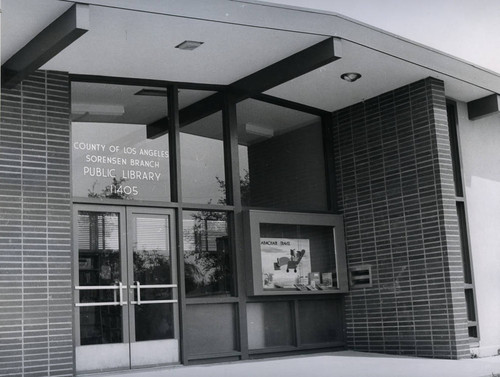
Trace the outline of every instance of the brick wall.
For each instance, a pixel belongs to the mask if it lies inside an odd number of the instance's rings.
[[[429,78],[339,111],[334,114],[335,155],[340,209],[344,212],[348,262],[350,266],[365,264],[372,265],[373,284],[371,288],[354,288],[346,298],[347,339],[349,347],[355,350],[445,358],[460,358],[469,356],[459,234],[455,203],[444,90],[443,82]]]
[[[0,124],[0,375],[49,376],[73,374],[72,318],[70,205],[69,120],[69,83],[67,74],[51,72],[36,72],[15,89],[2,89]]]
[[[251,206],[282,209],[305,210],[327,210],[325,168],[322,141],[322,131],[320,123],[304,127],[253,145],[248,148]]]

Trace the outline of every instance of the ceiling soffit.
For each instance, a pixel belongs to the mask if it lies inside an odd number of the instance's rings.
[[[330,111],[336,110],[428,76],[436,77],[445,81],[447,95],[458,100],[468,101],[488,95],[488,87],[495,87],[495,80],[490,80],[487,88],[481,88],[485,72],[455,59],[337,15],[325,14],[221,0],[214,0],[209,8],[206,2],[195,0],[189,2],[172,0],[167,7],[165,2],[152,1],[122,0],[120,7],[143,8],[137,11],[98,6],[90,6],[90,31],[41,68],[45,69],[64,70],[73,73],[227,85],[325,39],[327,35],[341,35],[344,50],[342,59],[268,90],[267,94]],[[39,0],[3,0],[3,26],[13,25],[11,20],[30,20],[25,31],[19,24],[11,31],[5,32],[2,49],[4,60],[25,42],[28,31],[32,38],[36,33],[32,23],[44,29],[36,14],[39,10],[41,19],[49,23],[73,4],[67,1],[45,0],[46,9],[41,9]],[[194,51],[183,51],[175,48],[183,40],[199,40],[205,43]],[[355,83],[345,83],[339,76],[346,71],[358,71],[364,77]],[[466,81],[474,72],[478,78],[479,85],[473,85]],[[98,0],[87,3],[111,5],[112,1]],[[17,12],[14,18],[12,4],[17,4]],[[424,65],[420,60],[430,57]]]
[[[91,6],[90,11],[90,31],[45,65],[44,69],[65,69],[73,73],[110,76],[129,77],[186,82],[195,82],[226,85],[259,70],[325,39],[325,36],[304,34],[235,25],[207,21]],[[200,41],[204,43],[192,52],[174,48],[185,40]]]
[[[414,65],[429,69],[431,72],[460,80],[492,92],[500,92],[500,75],[436,50],[363,23],[338,14],[290,7],[250,0],[212,0],[208,2],[204,0],[171,0],[167,2],[154,0],[120,0],[120,7],[145,12],[197,19],[209,20],[214,22],[234,24],[299,33],[327,36],[335,36],[400,59]],[[87,0],[86,3],[104,6],[116,6],[116,0]]]

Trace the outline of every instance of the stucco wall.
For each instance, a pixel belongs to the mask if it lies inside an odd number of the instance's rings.
[[[469,232],[479,326],[479,349],[475,351],[480,356],[496,355],[500,346],[500,197],[500,115],[494,115],[481,119],[472,122],[468,120],[466,104],[458,103],[458,125],[460,140],[466,204],[468,218]]]

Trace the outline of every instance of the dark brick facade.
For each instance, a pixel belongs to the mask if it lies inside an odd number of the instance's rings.
[[[334,113],[335,155],[339,206],[345,217],[346,245],[349,266],[372,265],[373,283],[371,288],[354,288],[346,298],[347,337],[349,348],[362,351],[444,358],[461,358],[470,356],[468,340],[466,310],[463,288],[463,277],[446,111],[444,88],[442,81],[429,78],[344,109]]]
[[[13,90],[2,89],[0,128],[0,351],[0,375],[49,376],[73,375],[71,260],[70,155],[69,100],[70,96],[68,74],[49,72],[36,72]]]
[[[357,350],[445,358],[469,357],[466,308],[463,293],[463,277],[443,83],[434,79],[427,79],[334,113],[335,157],[340,208],[344,213],[349,266],[364,264],[372,265],[373,284],[371,288],[354,288],[346,297],[347,340],[350,348]],[[2,89],[0,125],[0,322],[0,375],[18,376],[69,376],[73,374],[73,345],[70,161],[70,87],[67,73],[36,72],[14,90]],[[273,185],[275,192],[263,192],[260,196],[273,206],[299,206],[305,210],[326,209],[325,179],[322,148],[310,148],[321,143],[321,132],[319,126],[314,130],[306,128],[263,143],[249,152],[251,160],[277,163],[282,174]],[[290,188],[290,170],[297,177],[306,178]],[[265,159],[264,143],[271,143],[266,148],[273,156]],[[252,174],[261,172],[262,167],[251,165]],[[294,204],[278,200],[291,200],[283,191],[290,193]]]

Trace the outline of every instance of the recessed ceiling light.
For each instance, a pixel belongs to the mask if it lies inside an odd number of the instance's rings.
[[[197,48],[203,44],[205,42],[196,41],[186,40],[175,47],[183,50],[187,50],[191,51]]]
[[[348,82],[354,82],[358,80],[358,79],[362,77],[361,74],[354,72],[348,72],[350,73],[345,73],[340,76],[342,79]]]

